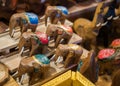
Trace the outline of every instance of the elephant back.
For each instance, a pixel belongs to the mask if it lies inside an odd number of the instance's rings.
[[[48,42],[48,38],[47,34],[40,32],[36,32],[37,37],[38,37],[40,45],[41,44],[48,44],[49,40]]]
[[[50,63],[50,61],[45,55],[41,54],[36,54],[38,55],[34,55],[33,58],[38,64],[43,65],[49,65]]]
[[[63,14],[68,15],[68,9],[66,7],[62,6],[57,6],[56,5],[57,9],[61,10]]]
[[[38,22],[39,20],[37,15],[33,13],[30,13],[26,12],[25,14],[30,24],[38,24]]]

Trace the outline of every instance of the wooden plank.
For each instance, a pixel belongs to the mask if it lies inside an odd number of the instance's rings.
[[[10,80],[6,83],[2,86],[19,86],[15,80],[10,76]]]

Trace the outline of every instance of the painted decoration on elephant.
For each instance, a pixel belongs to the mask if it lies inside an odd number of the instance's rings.
[[[56,6],[58,9],[62,11],[62,13],[65,13],[63,14],[68,15],[68,9],[66,7],[62,6]]]
[[[114,47],[120,47],[120,39],[116,39],[112,41],[111,46]]]
[[[66,25],[63,25],[63,29],[68,32],[71,33],[73,33],[73,31],[71,27]]]
[[[40,42],[43,44],[48,44],[49,41],[48,38],[47,34],[40,32],[36,32],[37,37],[38,37]]]
[[[41,65],[44,64],[50,64],[50,60],[44,55],[42,54],[39,54],[32,56],[35,61],[39,64]]]
[[[115,49],[101,49],[103,50],[99,51],[98,56],[99,59],[106,59],[110,57],[114,54],[115,54]]]
[[[25,12],[26,16],[31,24],[38,24],[38,16],[36,14],[32,13],[30,13],[26,12],[26,14]]]

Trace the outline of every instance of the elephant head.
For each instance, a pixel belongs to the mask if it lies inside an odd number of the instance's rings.
[[[35,32],[36,30],[36,28],[38,24],[38,16],[36,14],[32,13],[29,13],[25,12],[23,13],[19,13],[13,14],[10,20],[9,26],[10,32],[10,36],[13,37],[14,35],[15,29],[17,26],[20,27],[21,35],[22,33],[27,31],[27,29],[31,29],[32,32]]]
[[[64,24],[67,14],[68,16],[68,11],[66,7],[60,6],[49,6],[46,8],[45,15],[45,25],[47,25],[47,20],[49,16],[51,23],[56,24],[57,24],[59,20],[61,23],[62,24]]]
[[[38,80],[39,82],[39,79],[45,78],[50,67],[50,61],[45,55],[41,54],[37,54],[31,57],[27,57],[21,60],[18,70],[16,73],[16,74],[12,77],[21,79],[20,82],[21,84],[23,80],[22,76],[23,78],[24,74],[28,73],[29,77],[30,77],[29,80],[30,85],[36,83]]]
[[[60,58],[63,58],[64,63],[64,67],[68,67],[73,64],[78,64],[80,60],[81,54],[82,56],[83,51],[82,47],[79,46],[75,44],[66,44],[68,45],[59,44],[59,45],[56,49],[55,56],[54,54],[55,58],[54,56],[55,63],[58,63]]]
[[[64,43],[68,43],[72,36],[73,32],[71,27],[69,26],[63,25],[59,25],[52,24],[48,25],[46,32],[46,33],[51,40],[53,38],[55,42],[55,47],[57,47],[60,42],[61,44],[61,41],[64,41]]]
[[[24,47],[28,47],[30,50],[30,54],[28,55],[32,56],[34,54],[41,53],[45,53],[45,51],[47,47],[48,42],[48,38],[46,34],[40,32],[36,32],[35,34],[31,32],[24,32],[19,42],[19,51],[21,55],[24,49]]]

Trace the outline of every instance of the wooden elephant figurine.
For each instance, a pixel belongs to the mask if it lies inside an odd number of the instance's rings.
[[[100,76],[102,74],[108,73],[106,74],[112,74],[112,73],[120,68],[120,64],[119,66],[120,62],[120,50],[118,49],[106,48],[108,49],[103,49],[99,51],[98,56],[98,62],[100,66],[100,71],[99,69],[100,73],[99,71]]]
[[[9,79],[10,78],[9,71],[7,66],[0,62],[0,86],[3,86]]]
[[[102,26],[106,25],[106,21],[105,24],[103,18],[102,12],[103,14],[103,10],[102,7],[103,9],[103,4],[105,3],[101,2],[100,2],[97,7],[95,12],[94,17],[92,21],[88,20],[89,19],[80,18],[76,20],[75,21],[73,25],[73,28],[76,33],[80,36],[81,36],[83,41],[82,42],[85,48],[89,50],[94,49],[96,49],[96,36],[98,35],[99,31]]]
[[[59,44],[59,45],[56,49],[54,57],[54,60],[56,64],[59,62],[59,58],[63,57],[64,65],[65,69],[66,68],[74,64],[78,64],[80,60],[81,56],[83,52],[82,46],[81,48],[79,45],[74,44],[70,44],[62,45],[64,44]]]
[[[49,41],[47,35],[45,33],[37,32],[36,33],[30,32],[24,32],[21,38],[20,39],[19,44],[18,45],[20,54],[22,54],[24,49],[25,48],[29,48],[30,52],[29,56],[30,56],[41,53],[45,54],[46,52],[47,46]]]
[[[40,80],[40,79],[44,79],[46,76],[50,67],[50,61],[45,55],[41,54],[36,54],[38,55],[35,55],[31,57],[27,57],[22,59],[20,63],[19,67],[17,71],[13,76],[14,78],[18,78],[19,80],[17,81],[21,81],[18,83],[21,83],[21,85],[24,79],[24,74],[28,73],[26,74],[28,74],[30,78],[29,77],[29,82],[30,86],[32,84],[34,84]]]
[[[12,15],[10,19],[9,26],[10,31],[9,32],[11,37],[15,36],[14,35],[15,29],[16,27],[20,27],[20,29],[21,35],[22,33],[27,31],[27,29],[31,29],[32,32],[35,32],[36,30],[36,28],[38,24],[39,19],[38,21],[38,16],[36,14],[27,12],[23,12],[21,13],[17,13]]]
[[[81,60],[78,65],[78,71],[82,74],[89,80],[94,83],[98,80],[99,68],[97,61],[95,58],[95,54],[94,50],[91,50],[88,54],[88,56],[86,58],[82,59]]]
[[[68,15],[68,11],[66,7],[62,6],[47,6],[46,10],[45,11],[45,25],[47,25],[47,19],[50,18],[50,22],[53,24],[57,24],[59,20],[61,23],[62,24],[66,23],[65,22],[66,16]]]
[[[64,43],[67,44],[71,38],[73,34],[73,31],[71,27],[70,26],[60,25],[51,24],[49,25],[48,26],[46,32],[46,33],[50,39],[54,39],[55,43],[55,47],[57,47],[63,38]]]

